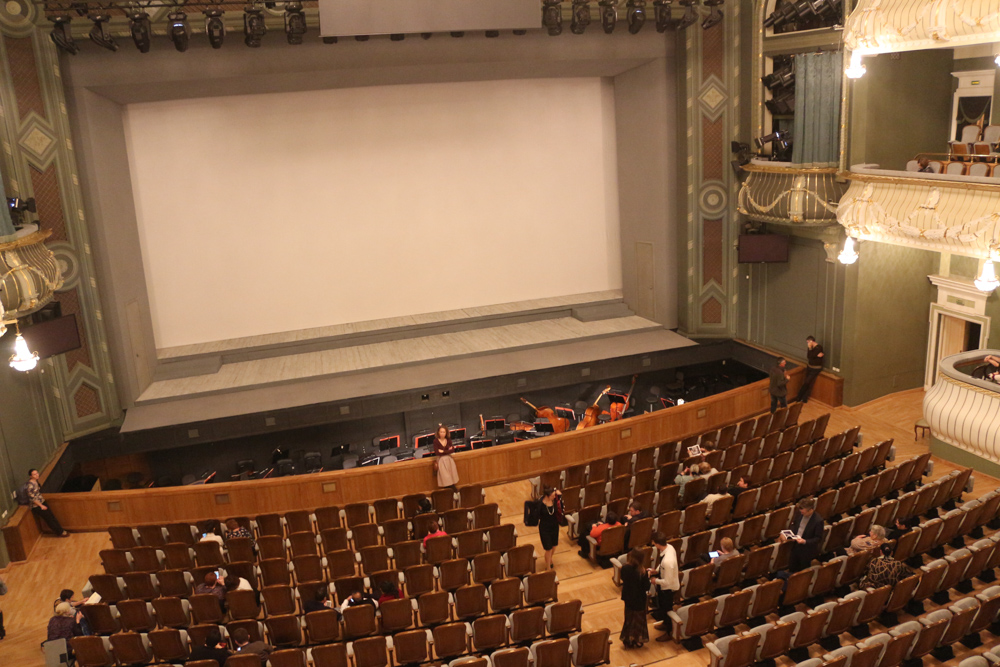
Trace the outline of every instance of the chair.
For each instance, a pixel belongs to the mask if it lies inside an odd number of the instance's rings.
[[[434,627],[432,631],[433,637],[434,652],[438,659],[447,660],[461,655],[467,652],[471,630],[471,626],[465,623],[449,623]]]
[[[154,630],[146,634],[156,659],[165,662],[185,662],[189,654],[187,631],[173,628]]]
[[[453,558],[452,538],[448,535],[428,539],[424,545],[424,558],[427,563],[438,564],[442,562]]]
[[[567,639],[556,639],[537,642],[531,645],[530,649],[533,665],[544,665],[547,667],[571,667],[570,648],[570,641]]]
[[[407,593],[410,597],[418,597],[425,593],[435,590],[435,584],[436,578],[434,565],[427,564],[425,565],[417,565],[409,567],[404,570],[404,580]]]
[[[300,531],[289,534],[286,544],[293,557],[308,555],[316,555],[318,546],[321,542],[321,538],[319,538],[311,532],[304,531]]]
[[[340,623],[336,609],[326,609],[305,614],[303,618],[307,642],[309,644],[322,644],[335,642],[341,637]]]
[[[749,619],[759,619],[777,611],[780,606],[784,583],[782,580],[774,580],[765,583],[752,586],[747,589],[752,595],[748,615]]]
[[[575,667],[590,667],[594,665],[610,663],[610,632],[607,628],[593,631],[579,633],[570,637],[569,640],[572,663]]]
[[[507,619],[502,613],[479,617],[472,622],[472,642],[473,650],[478,653],[484,653],[507,645]]]
[[[570,600],[565,602],[557,602],[546,605],[544,609],[544,619],[547,633],[551,636],[566,634],[571,632],[580,631],[582,624],[582,602],[578,600]]]
[[[473,582],[487,584],[495,580],[503,577],[502,555],[498,552],[488,552],[474,557],[471,562],[471,573]]]
[[[510,628],[510,642],[516,644],[520,644],[544,637],[546,631],[545,616],[545,609],[541,607],[530,607],[516,610],[510,614],[509,620]]]
[[[267,616],[292,614],[296,613],[297,609],[292,587],[286,586],[271,586],[261,589],[261,594]]]
[[[349,550],[348,532],[348,528],[338,527],[334,527],[321,530],[320,535],[323,552],[327,554],[334,551]]]
[[[84,605],[80,609],[83,613],[93,633],[100,635],[109,635],[119,631],[121,628],[118,619],[118,614],[117,609],[110,606],[104,602]]]
[[[267,656],[268,667],[307,667],[307,655],[305,651],[297,648],[291,648],[274,651]]]
[[[349,538],[352,542],[355,551],[359,551],[365,547],[374,546],[379,543],[380,527],[373,523],[363,523],[351,527],[348,534]]]
[[[715,621],[716,628],[726,628],[744,622],[747,618],[747,614],[751,600],[753,596],[753,592],[749,590],[741,590],[737,592],[723,595],[716,598],[718,605]]]
[[[960,161],[950,161],[946,163],[944,173],[950,175],[966,175],[967,163]],[[963,144],[954,144],[952,148],[962,148]],[[962,155],[967,153],[956,151],[952,155]]]
[[[357,604],[343,609],[343,633],[346,639],[353,639],[376,634],[378,630],[376,619],[376,610],[374,606],[370,604]]]
[[[464,559],[455,559],[445,561],[439,564],[438,569],[438,586],[442,590],[453,592],[460,587],[469,583],[469,578],[470,566],[468,561]]]
[[[506,577],[515,577],[519,578],[535,572],[536,556],[533,545],[529,544],[524,545],[520,545],[509,550],[503,555],[502,560]]]
[[[124,584],[124,580],[116,575],[104,574],[96,574],[90,576],[89,581],[90,587],[101,596],[102,601],[109,604],[114,604],[122,600],[126,597],[122,590]]]
[[[153,619],[152,614],[153,608],[151,604],[143,600],[123,600],[116,605],[118,613],[118,620],[123,630],[137,632],[147,632],[156,627],[156,623]]]
[[[490,604],[491,608],[495,611],[504,611],[521,606],[522,602],[522,584],[520,579],[512,577],[508,577],[493,582],[489,588]]]
[[[454,604],[454,610],[456,619],[466,619],[473,618],[484,615],[488,612],[488,595],[486,586],[479,584],[463,585],[453,592]]]
[[[427,593],[420,596],[417,600],[418,614],[419,620],[421,625],[427,627],[447,622],[451,620],[451,607],[452,597],[449,593],[442,591],[441,592]]]
[[[153,600],[152,603],[158,624],[164,628],[183,628],[190,625],[190,606],[188,600],[175,597],[162,597]]]
[[[390,600],[381,604],[379,608],[380,625],[383,633],[390,634],[399,631],[408,629],[414,625],[417,606],[417,600],[409,597],[397,600]]]
[[[670,610],[668,614],[673,623],[673,639],[678,642],[682,640],[701,635],[713,631],[715,627],[714,623],[718,602],[715,598],[707,601],[684,606],[677,610]]]
[[[497,650],[493,652],[490,657],[493,667],[528,667],[531,659],[531,653],[529,649],[524,647]]]
[[[524,604],[529,605],[538,604],[550,601],[558,600],[558,580],[555,570],[550,570],[546,572],[537,573],[526,576],[523,580]]]
[[[789,622],[785,623],[778,622],[773,624],[765,624],[752,628],[751,632],[760,636],[760,640],[757,646],[754,658],[758,662],[773,660],[780,656],[787,654],[790,649],[792,638],[797,624]]]
[[[96,636],[84,636],[70,638],[70,645],[76,657],[76,664],[80,667],[110,667],[115,665],[115,660],[110,653],[111,649],[110,639]]]
[[[354,657],[354,667],[386,667],[389,663],[387,638],[380,636],[356,640],[348,645],[348,654]]]
[[[457,545],[456,552],[456,557],[459,558],[471,559],[475,556],[484,552],[486,548],[486,537],[484,529],[474,529],[451,535]]]
[[[211,594],[197,594],[189,597],[188,601],[196,623],[203,624],[207,623],[216,624],[223,622],[224,616],[219,598]]]
[[[510,524],[500,524],[502,525],[490,527],[486,530],[488,551],[493,551],[505,553],[517,545],[517,533],[514,525]]]
[[[431,656],[430,647],[433,641],[431,631],[424,629],[419,629],[394,634],[392,644],[393,660],[397,665],[416,664],[428,661]]]

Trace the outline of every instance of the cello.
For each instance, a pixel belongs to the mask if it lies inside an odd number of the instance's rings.
[[[519,400],[531,408],[534,412],[536,418],[546,418],[552,426],[554,433],[561,433],[566,432],[569,428],[570,423],[569,419],[563,417],[559,417],[552,408],[546,406],[536,407],[525,399],[522,396]]]
[[[575,430],[580,430],[597,425],[599,417],[603,411],[598,406],[599,400],[605,395],[611,391],[611,387],[609,384],[597,397],[592,404],[586,410],[583,416],[577,425]]]
[[[629,408],[631,397],[639,374],[635,374],[632,379],[632,383],[628,393],[625,398],[624,403],[612,403],[609,407],[609,412],[611,416],[611,421],[616,421],[622,419],[624,414]]]

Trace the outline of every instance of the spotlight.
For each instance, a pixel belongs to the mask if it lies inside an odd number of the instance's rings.
[[[591,22],[591,13],[589,0],[573,0],[572,11],[571,32],[574,34],[583,34],[586,28]]]
[[[542,17],[542,26],[547,29],[549,36],[557,36],[561,34],[562,30],[562,12],[560,4],[560,0],[543,0]]]
[[[218,49],[222,47],[225,34],[225,27],[223,19],[223,12],[219,9],[204,9],[206,29],[206,33],[212,49]]]
[[[696,8],[698,5],[698,0],[679,0],[679,5],[685,7],[685,13],[675,27],[679,31],[684,30],[698,22],[699,14]]]
[[[421,38],[425,40],[427,40],[431,38],[433,34],[433,33],[429,32],[425,32],[420,34]]]
[[[13,198],[7,198],[7,204],[10,211],[11,220],[15,227],[22,227],[25,223],[25,213],[36,213],[36,206],[34,198],[23,199],[15,197]]]
[[[812,15],[821,19],[829,17],[834,18],[840,15],[844,0],[799,0],[795,2],[787,2],[780,6],[765,19],[763,27],[779,27],[786,23]]]
[[[795,92],[793,87],[779,89],[772,94],[772,99],[766,100],[765,105],[772,115],[788,115],[794,113],[795,105]]]
[[[245,43],[248,47],[257,48],[261,47],[261,40],[265,36],[267,29],[262,10],[249,8],[244,12],[244,25]]]
[[[767,144],[772,144],[771,161],[790,161],[791,149],[790,133],[787,131],[780,130],[754,140],[759,151]]]
[[[602,27],[605,33],[610,35],[614,31],[617,20],[617,0],[600,0],[599,4]]]
[[[68,15],[60,15],[49,18],[54,23],[50,38],[60,51],[73,55],[77,54],[79,50],[72,37],[70,27],[71,17]]]
[[[668,29],[676,27],[677,22],[672,18],[672,8],[673,0],[654,0],[654,6],[655,24],[657,32],[664,33]]]
[[[500,34],[499,30],[486,30],[485,33],[485,37],[490,38],[498,38]]]
[[[405,34],[399,33],[392,33],[394,34],[390,34],[390,40],[393,41],[403,41],[405,38]]]
[[[731,141],[731,151],[735,157],[731,163],[735,176],[740,177],[741,167],[749,163],[752,157],[752,152],[749,144],[735,141]]]
[[[307,31],[307,26],[302,4],[299,2],[292,2],[285,5],[285,31],[287,40],[290,45],[299,45],[303,43],[303,37]]]
[[[795,80],[794,67],[789,64],[761,78],[763,85],[773,92],[778,88],[789,86],[793,85]]]
[[[355,37],[356,41],[361,42],[365,42],[369,40],[371,36],[367,35],[356,35]]]
[[[704,5],[710,9],[710,13],[704,20],[702,23],[702,28],[706,30],[715,26],[722,22],[723,18],[723,14],[720,8],[726,0],[705,0]]]
[[[626,16],[628,28],[630,34],[637,34],[642,28],[646,20],[645,0],[628,0],[627,5]]]
[[[149,16],[145,11],[135,11],[129,17],[129,23],[131,35],[138,50],[142,53],[148,53],[151,45],[151,24]]]
[[[464,31],[453,31],[449,33],[451,37],[456,38],[460,38],[464,37],[465,33]]]
[[[862,61],[862,54],[857,51],[851,52],[851,61],[849,66],[845,71],[846,76],[851,79],[858,79],[864,76],[867,70]]]
[[[112,51],[118,51],[118,46],[114,39],[105,28],[106,23],[110,20],[110,15],[106,14],[92,14],[87,17],[95,23],[89,33],[91,41],[102,47]]]
[[[527,34],[527,30],[525,29],[514,29],[511,33],[517,36],[523,36]]]
[[[175,46],[176,50],[180,52],[184,52],[188,49],[189,43],[189,29],[187,21],[187,15],[183,12],[175,12],[168,15],[169,29],[168,33]]]

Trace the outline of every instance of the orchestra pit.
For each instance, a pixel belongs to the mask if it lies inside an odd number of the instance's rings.
[[[11,0],[0,7],[0,346],[10,363],[0,373],[0,664],[30,667],[593,667],[989,667],[1000,662],[1000,329],[1000,104],[1000,6],[980,0],[218,0]]]

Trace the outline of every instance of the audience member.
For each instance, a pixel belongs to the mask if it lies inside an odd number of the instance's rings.
[[[676,551],[672,545],[668,544],[665,534],[658,531],[653,537],[653,543],[659,555],[659,566],[654,570],[649,570],[652,577],[651,581],[655,585],[657,597],[657,610],[652,616],[659,622],[654,625],[655,630],[664,630],[664,634],[656,638],[657,642],[671,641],[672,621],[668,614],[673,609],[674,594],[680,587],[678,562]]]
[[[786,361],[784,358],[779,358],[775,366],[770,369],[769,376],[770,412],[775,413],[778,407],[787,407],[787,384],[790,379],[790,375],[785,371]]]
[[[620,524],[619,518],[615,512],[608,511],[606,515],[605,520],[596,522],[587,532],[581,531],[578,541],[580,548],[577,554],[584,558],[588,558],[590,554],[590,550],[591,546],[587,536],[594,538],[598,547],[601,543],[603,532],[609,528]]]
[[[378,608],[378,602],[372,594],[366,592],[356,591],[347,598],[343,602],[340,606],[340,611],[342,612],[349,607],[366,604]]]
[[[253,589],[249,581],[241,577],[233,576],[227,576],[221,580],[227,594],[232,591],[239,590],[247,590],[252,591]]]
[[[739,551],[735,547],[733,540],[729,537],[725,537],[720,540],[719,552],[717,556],[708,560],[714,564],[714,573],[717,574],[721,566],[726,560],[739,555]]]
[[[218,534],[218,528],[214,522],[203,522],[199,525],[199,529],[201,532],[201,536],[198,542],[216,542],[220,547],[224,546],[224,540],[222,536]]]
[[[80,624],[82,617],[82,613],[74,609],[69,602],[61,602],[54,608],[54,614],[49,621],[47,631],[47,641],[62,639],[68,640],[73,637],[85,635]]]
[[[250,538],[251,545],[256,551],[256,546],[253,534],[249,529],[241,525],[234,519],[231,518],[226,521],[226,531],[224,537],[226,541],[235,538]]]
[[[544,555],[545,570],[554,568],[552,561],[555,550],[558,545],[561,526],[566,524],[562,494],[561,490],[547,486],[542,489],[542,496],[538,502],[538,532]]]
[[[419,500],[418,505],[418,510],[417,514],[424,514],[433,512],[433,508],[431,502],[428,498],[424,497]]]
[[[25,485],[27,493],[29,505],[33,514],[37,517],[41,519],[47,524],[54,534],[60,537],[68,537],[69,533],[62,527],[58,520],[46,504],[41,491],[39,470],[32,468],[29,472],[29,478]]]
[[[224,582],[217,576],[216,572],[209,572],[204,575],[204,579],[203,583],[197,585],[194,590],[194,594],[210,594],[215,596],[219,601],[221,609],[225,612],[226,608],[225,600],[226,588]]]
[[[880,546],[880,555],[869,562],[864,575],[858,585],[858,590],[863,590],[885,586],[894,586],[912,573],[904,563],[893,558],[893,546],[887,543]]]
[[[423,537],[423,545],[425,548],[428,540],[436,537],[447,536],[446,532],[442,530],[437,519],[430,522],[428,534]]]
[[[685,468],[675,477],[674,482],[679,486],[678,493],[680,498],[684,499],[685,488],[687,483],[701,476],[702,465],[707,465],[709,470],[712,467],[707,464],[697,463],[689,467]]]
[[[204,660],[214,660],[222,667],[230,655],[228,648],[218,629],[213,627],[208,630],[200,643],[191,649],[189,661]]]
[[[331,608],[331,603],[329,599],[329,591],[325,585],[321,585],[316,588],[315,593],[312,599],[305,600],[303,604],[303,612],[308,613],[325,610]]]
[[[387,601],[400,599],[402,596],[396,585],[391,581],[385,580],[380,585],[380,595],[377,600],[378,606]]]
[[[623,525],[628,525],[633,522],[642,519],[647,518],[650,516],[648,512],[644,511],[641,504],[635,501],[632,501],[627,508],[626,514],[622,521]]]
[[[933,169],[930,165],[929,159],[925,157],[921,157],[917,160],[918,166],[918,173],[934,173]]]
[[[85,600],[74,600],[74,591],[71,589],[62,589],[58,598],[53,603],[53,611],[54,613],[57,606],[62,603],[67,603],[71,605],[71,607],[76,608],[82,606],[85,602]]]
[[[807,346],[807,365],[804,380],[799,392],[795,400],[804,403],[808,402],[813,386],[817,378],[822,373],[824,353],[822,346],[817,343],[815,338],[811,335],[806,338]]]
[[[265,657],[275,650],[274,648],[261,640],[251,642],[247,630],[243,628],[235,628],[231,634],[233,641],[236,646],[235,654],[254,654]]]
[[[646,619],[647,605],[647,597],[650,586],[650,580],[648,572],[643,567],[644,553],[637,547],[628,552],[626,564],[621,568],[621,575],[622,587],[621,598],[624,604],[624,616],[620,639],[626,649],[642,647],[649,639]]]
[[[897,517],[894,523],[894,527],[888,532],[888,540],[897,541],[906,533],[919,524],[919,517],[915,516],[903,519]]]
[[[845,549],[848,556],[854,555],[880,546],[886,542],[886,530],[881,526],[877,525],[873,525],[867,535],[859,535],[853,538],[850,545]]]
[[[779,537],[779,541],[783,542],[790,540],[794,542],[790,556],[789,569],[792,573],[806,569],[814,558],[818,556],[820,542],[823,536],[824,519],[815,512],[815,498],[804,498],[797,503],[798,515],[793,517],[790,529],[794,536],[788,539],[784,533]]]

